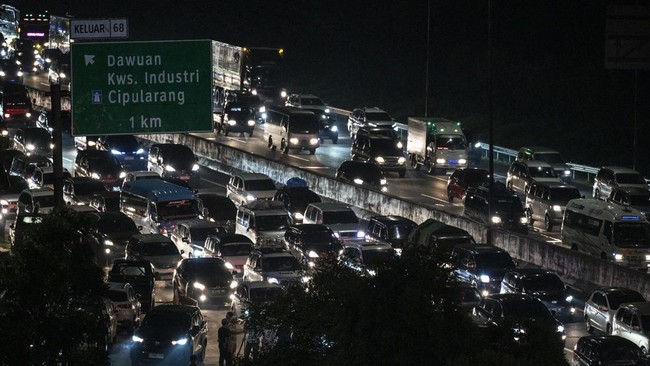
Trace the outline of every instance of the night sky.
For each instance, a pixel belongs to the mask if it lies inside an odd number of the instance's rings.
[[[331,105],[348,109],[360,106],[377,106],[386,110],[403,123],[408,116],[424,115],[427,24],[427,1],[398,1],[390,3],[373,1],[197,1],[193,0],[179,1],[87,1],[59,0],[55,1],[6,1],[24,11],[48,11],[58,15],[68,13],[80,18],[127,17],[132,40],[179,39],[213,39],[242,46],[271,46],[285,48],[290,91],[318,94]],[[537,1],[503,0],[493,2],[493,104],[496,145],[517,149],[523,145],[546,146],[560,150],[567,160],[595,166],[610,164],[631,166],[634,101],[634,72],[604,69],[604,56],[606,2],[601,0],[587,1]],[[487,0],[439,1],[431,0],[429,115],[459,120],[475,135],[486,141],[488,100],[487,85]],[[650,92],[647,70],[639,73],[638,105],[639,149],[637,168],[650,176],[650,157],[647,147],[650,142],[649,112]]]

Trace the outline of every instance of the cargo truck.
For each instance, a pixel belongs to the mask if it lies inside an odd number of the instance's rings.
[[[213,111],[221,111],[229,93],[237,90],[248,91],[257,95],[265,102],[272,104],[284,104],[283,98],[286,98],[286,93],[283,68],[283,61],[284,51],[280,48],[249,48],[232,45],[217,41],[212,41],[213,89]]]
[[[423,166],[427,169],[429,174],[444,173],[449,169],[464,168],[468,167],[468,150],[467,141],[459,122],[455,122],[442,118],[408,117],[408,126],[407,151],[411,165],[415,170],[419,170]]]

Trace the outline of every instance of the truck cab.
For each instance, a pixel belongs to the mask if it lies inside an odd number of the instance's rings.
[[[428,170],[429,174],[444,173],[449,169],[464,168],[468,168],[468,146],[466,138],[460,126],[460,122],[456,122],[441,118],[432,118],[408,117],[408,131],[407,150],[411,165],[415,170],[419,170],[421,166],[425,166]]]

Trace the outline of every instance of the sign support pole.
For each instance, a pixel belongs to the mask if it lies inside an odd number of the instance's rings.
[[[54,191],[55,207],[61,207],[65,205],[63,198],[63,182],[62,129],[60,117],[61,101],[60,84],[56,83],[50,84],[53,126],[53,141],[54,145],[53,152]]]

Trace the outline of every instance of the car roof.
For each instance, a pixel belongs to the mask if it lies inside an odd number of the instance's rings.
[[[108,282],[107,285],[108,285],[108,289],[111,290],[126,291],[126,288],[132,286],[128,283],[124,282]]]
[[[314,98],[321,99],[321,98],[316,96],[312,94],[303,94],[302,94],[297,93],[293,95],[296,95],[301,98]]]
[[[620,188],[615,188],[612,190],[623,191],[631,195],[648,196],[650,196],[650,189],[643,188],[639,187],[623,187],[625,188],[618,187]]]
[[[208,237],[212,237],[218,239],[221,241],[227,240],[226,246],[229,243],[246,243],[253,244],[252,240],[248,237],[242,234],[232,233],[212,233],[208,235]]]
[[[41,188],[27,189],[26,189],[22,192],[27,192],[31,194],[32,196],[37,197],[44,196],[53,195],[54,193],[53,189],[46,187]]]
[[[557,274],[549,270],[544,269],[540,268],[517,268],[509,270],[509,272],[518,274],[525,277],[530,277],[542,275],[553,275],[559,277]]]
[[[315,202],[313,203],[308,204],[315,207],[316,207],[322,210],[323,211],[347,211],[352,210],[349,206],[343,203],[335,202]]]
[[[377,107],[359,107],[361,108],[356,108],[356,110],[361,110],[365,112],[387,112]]]
[[[556,150],[550,149],[550,148],[535,146],[531,146],[529,147],[523,147],[519,150],[522,151],[529,151],[533,153],[560,153]]]
[[[618,166],[604,166],[600,168],[603,169],[607,169],[612,171],[615,173],[629,173],[640,174],[639,172],[630,168]]]
[[[248,281],[243,283],[243,285],[247,286],[252,289],[265,288],[278,288],[282,289],[282,287],[277,283],[271,283],[267,281]]]
[[[650,302],[630,302],[632,303],[627,303],[621,304],[621,308],[625,307],[635,311],[639,313],[646,314],[650,314]]]
[[[493,294],[486,295],[486,298],[490,298],[496,300],[500,302],[521,302],[540,301],[530,296],[525,294],[513,293],[497,293]]]
[[[373,250],[392,249],[392,246],[388,243],[380,241],[372,240],[358,240],[356,241],[352,241],[344,243],[343,246],[347,248],[352,247],[359,248],[363,250]]]
[[[623,343],[636,346],[633,342],[625,338],[619,336],[613,335],[586,335],[588,336],[583,336],[578,339],[583,340],[592,343],[596,343],[600,344],[607,343],[612,343],[621,344]]]
[[[204,228],[221,227],[223,226],[219,224],[205,219],[195,218],[194,219],[182,220],[178,221],[176,225],[185,225],[189,227],[190,229],[193,228]]]
[[[297,229],[303,232],[328,232],[332,230],[326,225],[322,224],[297,224],[292,226],[292,227]]]
[[[235,173],[237,174],[233,174],[233,176],[237,176],[244,180],[260,180],[265,179],[272,180],[269,176],[261,173]]]
[[[501,248],[495,246],[484,244],[459,244],[454,247],[454,249],[458,248],[468,250],[466,251],[471,251],[477,254],[486,253],[492,253],[503,252],[508,253],[507,251]]]
[[[280,250],[272,252],[267,252],[256,250],[257,251],[261,253],[262,257],[291,257],[296,258],[291,253],[285,250]]]
[[[605,288],[599,288],[593,291],[598,291],[603,292],[607,294],[617,293],[639,293],[635,290],[629,289],[630,288],[618,287],[609,287]]]
[[[538,186],[547,186],[550,188],[556,189],[560,188],[565,189],[577,189],[575,186],[568,184],[564,182],[536,182],[532,183]]]
[[[131,236],[131,238],[143,243],[148,243],[167,242],[171,242],[173,243],[171,239],[165,235],[159,234],[155,233],[157,234],[136,234]]]
[[[412,224],[410,223],[418,225],[413,221],[405,217],[394,215],[383,215],[379,216],[374,216],[370,218],[373,219],[383,223],[390,224],[406,223],[410,224]]]
[[[552,166],[548,163],[544,161],[538,160],[526,160],[524,161],[518,161],[519,164],[527,165],[529,167],[547,167],[552,168]]]

